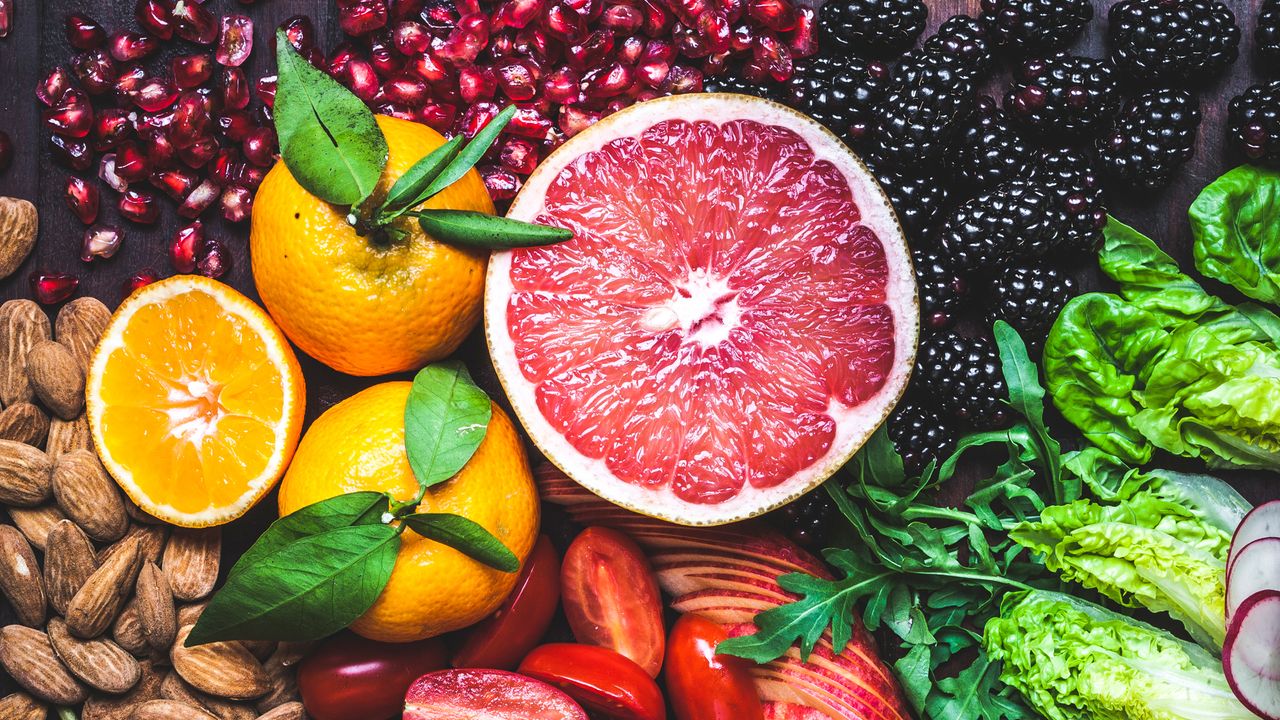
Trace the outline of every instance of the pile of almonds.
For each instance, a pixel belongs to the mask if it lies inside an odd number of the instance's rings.
[[[306,717],[297,695],[295,666],[306,650],[299,644],[264,642],[222,642],[187,648],[183,644],[219,578],[221,530],[170,527],[143,512],[123,495],[95,454],[84,410],[86,370],[93,351],[111,315],[96,298],[79,298],[63,306],[53,325],[37,303],[16,299],[0,305],[0,500],[14,525],[0,525],[0,591],[8,600],[19,622],[0,629],[0,665],[24,691],[0,698],[0,718],[7,720],[44,720],[51,706],[78,708],[81,720],[299,720]]]

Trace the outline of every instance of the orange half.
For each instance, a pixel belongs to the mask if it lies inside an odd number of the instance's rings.
[[[95,353],[87,381],[87,413],[95,444],[104,465],[126,493],[142,510],[178,526],[197,527],[226,523],[242,515],[268,493],[284,473],[299,441],[305,402],[304,380],[298,362],[284,335],[261,308],[229,286],[200,276],[178,276],[144,287],[128,298],[115,313]]]

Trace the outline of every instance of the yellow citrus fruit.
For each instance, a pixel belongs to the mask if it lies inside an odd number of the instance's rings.
[[[383,241],[359,236],[347,222],[343,211],[312,196],[295,181],[285,164],[279,161],[267,176],[256,194],[250,241],[256,289],[270,313],[299,349],[336,370],[353,375],[370,376],[412,370],[451,354],[479,321],[487,252],[457,248],[432,240],[412,219],[403,218],[397,223],[408,235],[397,241]],[[421,124],[381,116],[376,118],[389,146],[388,164],[375,199],[382,198],[393,183],[411,166],[446,141],[439,133]],[[422,207],[495,212],[480,175],[473,170],[427,202]]]
[[[224,523],[239,517],[269,492],[284,472],[299,441],[305,405],[304,379],[292,348],[264,310],[225,284],[197,276],[177,276],[146,286],[129,297],[115,312],[92,360],[87,379],[87,414],[94,442],[105,467],[134,502],[150,514],[179,526],[198,527]]]
[[[412,500],[418,489],[404,446],[404,414],[411,382],[391,382],[373,386],[328,409],[308,428],[279,491],[280,515],[343,493],[371,490],[387,492],[397,500]],[[494,612],[512,590],[518,575],[491,569],[446,546],[406,530],[391,579],[376,603],[351,627],[355,632],[378,641],[407,642],[434,636],[473,624]],[[502,541],[524,563],[536,540],[540,516],[538,497],[519,434],[506,414],[495,404],[486,436],[469,462],[455,477],[429,489],[418,511],[459,514],[480,524]]]

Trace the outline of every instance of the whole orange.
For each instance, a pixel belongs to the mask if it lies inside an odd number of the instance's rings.
[[[302,351],[344,374],[371,376],[412,370],[452,354],[480,319],[487,252],[456,248],[433,240],[410,218],[400,218],[395,225],[407,233],[400,239],[358,235],[346,219],[345,209],[330,205],[302,189],[282,160],[270,171],[256,194],[250,239],[254,279],[262,302],[285,333]],[[389,159],[374,200],[383,198],[394,182],[416,162],[446,142],[443,136],[425,125],[382,116],[376,118],[389,146]],[[494,207],[480,175],[473,170],[427,202],[422,207],[494,212]]]
[[[330,408],[309,427],[280,486],[279,507],[282,516],[329,497],[364,490],[385,491],[397,500],[411,500],[419,488],[407,458],[404,442],[404,413],[411,382],[394,382],[375,385]],[[518,575],[494,570],[448,547],[406,530],[391,579],[376,602],[351,628],[369,639],[391,642],[407,642],[435,636],[473,624],[494,612],[513,589]],[[524,563],[536,541],[540,517],[538,496],[519,434],[507,415],[495,404],[486,436],[466,466],[452,478],[429,489],[418,511],[460,514],[480,524],[502,541]]]

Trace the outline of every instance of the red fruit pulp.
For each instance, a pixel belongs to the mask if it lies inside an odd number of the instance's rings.
[[[444,718],[501,718],[505,720],[587,720],[587,713],[563,692],[543,682],[513,673],[494,670],[478,670],[463,669],[436,672],[422,676],[411,686],[405,697],[403,720],[440,720]]]

